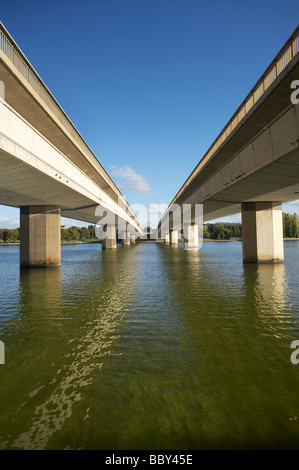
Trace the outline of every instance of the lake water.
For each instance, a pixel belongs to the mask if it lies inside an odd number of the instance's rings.
[[[291,342],[299,339],[299,241],[285,241],[285,265],[242,265],[242,242],[206,242],[198,252],[185,251],[183,247],[152,243],[137,244],[130,247],[121,246],[116,251],[102,251],[100,244],[62,246],[62,268],[21,270],[19,266],[19,246],[0,247],[0,338],[6,346],[5,364],[0,366],[0,449],[156,449],[299,448],[299,366],[291,363]]]

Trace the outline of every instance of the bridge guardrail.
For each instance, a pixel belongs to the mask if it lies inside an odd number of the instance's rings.
[[[0,48],[16,68],[57,118],[66,130],[72,137],[81,150],[97,160],[106,175],[109,182],[114,188],[117,194],[120,194],[116,186],[102,165],[93,153],[88,145],[50,91],[46,86],[26,57],[10,35],[2,23],[0,21]]]
[[[0,48],[16,68],[57,118],[66,130],[72,137],[81,150],[86,153],[92,158],[96,159],[106,176],[107,181],[113,188],[118,197],[123,198],[123,196],[105,169],[101,164],[88,145],[55,98],[39,76],[29,61],[1,22],[0,23]],[[128,211],[136,218],[136,216],[128,204]]]
[[[268,67],[265,72],[255,85],[216,139],[185,182],[172,201],[169,206],[171,206],[199,172],[202,168],[228,137],[231,133],[244,118],[255,104],[256,104],[270,86],[299,52],[299,25]]]

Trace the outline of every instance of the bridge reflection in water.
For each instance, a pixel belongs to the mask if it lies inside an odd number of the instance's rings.
[[[238,260],[243,246],[238,242],[208,242],[201,250],[193,252],[162,244],[141,244],[112,251],[101,251],[99,245],[64,246],[62,250],[63,262],[61,268],[44,270],[39,268],[19,271],[18,248],[11,248],[14,255],[8,264],[5,248],[0,249],[0,275],[7,273],[7,295],[0,297],[1,321],[0,337],[6,344],[6,364],[0,368],[0,448],[41,449],[165,449],[298,447],[299,430],[296,422],[299,412],[297,391],[299,384],[299,369],[290,362],[290,342],[299,338],[299,305],[295,271],[299,256],[299,245],[287,243],[285,265],[242,265]]]

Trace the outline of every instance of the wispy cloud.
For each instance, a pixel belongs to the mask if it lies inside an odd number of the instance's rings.
[[[0,227],[3,228],[15,228],[19,227],[20,222],[18,218],[9,218],[1,217],[0,215]]]
[[[283,212],[294,213],[294,212],[299,213],[299,200],[298,200],[288,203],[284,203],[282,206],[282,208]]]
[[[225,223],[241,223],[241,214],[239,213],[240,214],[235,214],[230,216],[226,216],[219,219],[216,219],[209,222],[207,223],[216,223],[220,222]]]
[[[150,193],[151,188],[145,177],[137,173],[131,168],[127,164],[123,167],[118,167],[113,166],[110,168],[112,176],[120,177],[121,181],[118,185],[121,190],[134,191],[140,192],[146,194]]]

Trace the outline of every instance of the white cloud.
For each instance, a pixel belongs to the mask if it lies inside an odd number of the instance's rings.
[[[118,168],[114,166],[110,167],[112,176],[120,177],[122,181],[118,186],[123,192],[125,190],[130,191],[135,191],[147,194],[151,191],[151,187],[147,181],[142,175],[138,174],[131,168],[127,165]]]
[[[239,213],[240,214],[235,214],[230,216],[222,217],[224,218],[217,219],[207,222],[208,223],[241,223],[241,214]]]
[[[0,215],[0,224],[1,228],[18,228],[20,223],[19,218],[9,218],[1,217]]]
[[[299,202],[298,200],[288,203],[284,203],[282,206],[282,208],[283,212],[294,213],[294,212],[299,213]]]

